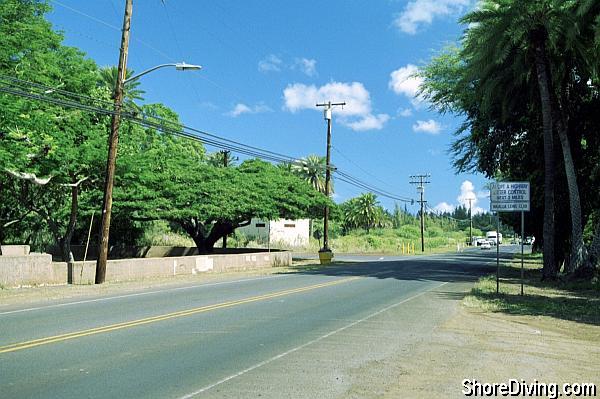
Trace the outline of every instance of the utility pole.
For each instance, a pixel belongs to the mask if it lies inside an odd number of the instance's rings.
[[[126,78],[127,62],[131,22],[133,0],[126,0],[119,60],[117,81],[114,92],[114,113],[112,117],[108,146],[108,155],[105,179],[105,183],[103,203],[100,232],[99,253],[96,267],[95,284],[102,284],[105,280],[106,270],[109,247],[109,233],[112,205],[112,195],[116,163],[118,140],[118,135],[123,97],[124,82]]]
[[[229,150],[224,150],[220,152],[223,154],[223,167],[226,168],[228,167],[229,156],[230,152]],[[222,248],[227,248],[227,235],[224,235],[223,237],[223,241]]]
[[[325,195],[329,198],[330,192],[331,168],[331,135],[332,113],[332,108],[336,106],[345,106],[346,102],[334,103],[330,101],[326,103],[316,103],[316,107],[324,107],[324,119],[327,120],[327,138],[326,161]],[[326,206],[324,212],[324,223],[323,248],[318,252],[331,252],[329,247],[328,232],[329,206]]]
[[[470,239],[469,241],[469,245],[472,245],[473,241],[472,230],[472,204],[473,198],[468,198],[469,204],[469,216],[470,222],[469,235]]]
[[[419,202],[421,207],[420,214],[421,245],[422,251],[423,253],[424,251],[424,210],[426,202],[424,198],[425,185],[431,182],[427,179],[432,176],[429,174],[422,174],[420,175],[414,175],[410,176],[410,184],[414,184],[417,185],[417,190],[420,194],[420,200],[416,201]]]

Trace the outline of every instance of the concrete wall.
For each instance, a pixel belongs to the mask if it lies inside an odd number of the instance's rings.
[[[12,256],[27,255],[30,253],[30,246],[28,245],[2,245],[1,248],[2,255]]]
[[[0,256],[0,285],[7,287],[14,287],[38,285],[48,285],[65,284],[67,281],[67,269],[65,265],[59,265],[53,264],[51,255],[47,254],[39,254],[33,253],[26,256],[8,256],[6,255]]]
[[[125,247],[110,247],[109,259],[149,258],[176,257],[198,255],[198,250],[194,247],[155,246],[154,246],[129,246]],[[264,248],[229,248],[223,249],[218,247],[214,249],[214,254],[235,254],[265,252]],[[72,245],[71,248],[75,260],[81,261],[85,252],[85,246],[81,245]],[[62,253],[58,247],[53,246],[48,248],[46,252],[52,255],[54,261],[62,261]],[[93,260],[97,259],[97,246],[95,245],[88,248],[86,260]],[[273,253],[278,250],[272,250]]]
[[[166,277],[178,275],[246,270],[282,266],[288,266],[292,264],[292,252],[281,252],[261,252],[240,254],[188,256],[161,258],[120,259],[108,260],[106,280],[110,282],[133,280],[154,277]],[[27,256],[0,256],[0,284],[7,287],[38,285],[67,284],[67,265],[63,262],[52,262],[51,255],[47,254],[36,254]],[[73,284],[93,284],[95,273],[95,261],[76,262],[73,271]]]

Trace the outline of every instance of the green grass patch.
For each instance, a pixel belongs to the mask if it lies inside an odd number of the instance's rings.
[[[495,274],[480,278],[463,302],[465,306],[489,312],[501,312],[518,315],[547,316],[567,320],[596,325],[600,325],[600,282],[597,276],[589,281],[541,281],[542,260],[540,255],[524,255],[524,295],[520,296],[521,284],[521,261],[520,256],[500,266],[500,292],[496,294],[496,278]]]

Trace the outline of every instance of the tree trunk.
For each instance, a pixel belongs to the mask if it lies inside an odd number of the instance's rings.
[[[206,246],[206,238],[204,234],[204,225],[196,218],[192,218],[190,219],[177,221],[186,232],[190,236],[194,242],[198,250],[198,254],[204,254],[208,252]]]
[[[600,267],[600,217],[596,224],[594,236],[587,255],[587,260],[586,262],[589,267],[593,268]]]
[[[543,130],[544,166],[544,214],[543,237],[543,279],[555,279],[557,275],[554,252],[555,211],[554,206],[555,199],[554,194],[554,150],[553,141],[552,110],[549,86],[548,76],[546,68],[546,54],[545,47],[546,33],[543,28],[539,28],[533,35],[537,79],[539,87],[542,112]]]
[[[235,228],[234,228],[232,223],[223,221],[217,221],[212,227],[211,231],[205,241],[205,247],[208,252],[211,253],[214,251],[214,245],[220,238],[224,237],[229,234],[232,234]]]
[[[568,187],[571,222],[571,252],[565,268],[567,273],[571,273],[582,265],[585,255],[585,250],[583,240],[582,228],[581,205],[577,180],[577,176],[571,150],[564,116],[560,110],[560,105],[556,104],[555,111],[559,114],[555,117],[558,134],[561,144]]]

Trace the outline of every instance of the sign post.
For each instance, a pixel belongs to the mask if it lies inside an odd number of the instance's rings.
[[[491,210],[497,212],[498,220],[498,227],[496,243],[497,245],[497,265],[496,282],[497,294],[499,291],[499,245],[500,223],[500,212],[521,212],[521,295],[523,295],[524,273],[524,212],[530,210],[530,182],[496,182],[491,184],[490,190]]]

